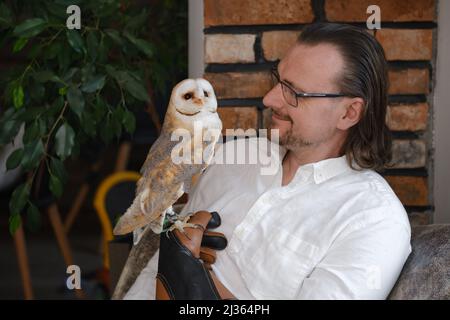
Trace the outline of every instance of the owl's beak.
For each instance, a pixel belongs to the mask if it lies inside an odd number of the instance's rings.
[[[199,98],[193,98],[193,100],[194,104],[198,105],[202,105],[203,103],[203,99]]]

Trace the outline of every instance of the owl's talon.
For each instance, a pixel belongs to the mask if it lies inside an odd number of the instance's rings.
[[[191,239],[185,231],[184,228],[188,227],[189,228],[201,228],[204,232],[204,227],[202,226],[203,225],[190,223],[186,222],[190,219],[190,215],[187,216],[182,219],[184,220],[178,220],[173,223],[168,229],[167,232],[172,231],[176,229],[178,230],[185,236],[190,240],[192,240]]]

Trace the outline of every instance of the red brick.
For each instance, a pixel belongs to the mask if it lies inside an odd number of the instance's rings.
[[[295,44],[300,33],[299,31],[285,30],[287,31],[270,31],[262,33],[262,38],[261,43],[265,59],[270,61],[274,61],[282,58],[289,48],[294,44]]]
[[[427,179],[424,177],[402,176],[385,176],[386,179],[395,192],[404,206],[425,206],[429,204],[428,197]]]
[[[210,26],[227,25],[250,25],[273,24],[285,24],[308,23],[313,21],[314,16],[310,0],[248,0],[244,1],[240,0],[204,0],[204,23],[206,27]]]
[[[371,5],[379,5],[381,12],[381,20],[384,21],[394,22],[413,21],[435,21],[435,0],[399,0],[395,1],[389,0],[325,0],[325,10],[327,19],[330,21],[355,22],[365,22],[370,15],[366,13],[367,11],[367,7]]]
[[[209,35],[205,35],[205,63],[246,63],[255,62],[254,43],[255,43],[256,35],[248,34],[213,34]]]
[[[426,145],[425,141],[417,139],[411,140],[399,139],[393,141],[392,149],[393,157],[392,162],[393,168],[420,168],[425,166],[426,162]]]
[[[376,37],[384,48],[386,55],[387,60],[432,60],[433,42],[433,31],[425,29],[382,29],[377,31]]]
[[[388,107],[387,118],[387,124],[391,131],[422,131],[426,130],[427,126],[428,118],[428,113],[429,107],[427,103],[417,103],[419,104],[405,105],[392,105]]]
[[[259,98],[264,96],[271,88],[271,80],[269,72],[231,72],[227,73],[207,73],[204,75],[205,79],[209,80],[213,86],[217,97],[220,99],[239,98]]]
[[[389,93],[392,94],[427,94],[429,91],[429,73],[428,69],[407,69],[403,70],[389,70],[389,80],[390,84]]]
[[[223,128],[222,135],[226,136],[226,129],[243,129],[241,130],[253,129],[258,130],[258,111],[256,106],[236,106],[230,107],[228,106],[218,107],[218,112],[220,117],[222,121]]]

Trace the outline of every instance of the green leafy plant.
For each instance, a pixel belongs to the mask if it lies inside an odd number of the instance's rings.
[[[39,165],[45,165],[50,177],[48,187],[55,197],[60,197],[68,177],[63,161],[70,157],[76,157],[86,142],[99,139],[107,144],[120,137],[124,132],[133,133],[137,124],[132,110],[145,107],[151,100],[148,88],[157,94],[164,94],[171,83],[171,75],[186,71],[186,1],[152,1],[148,3],[135,1],[113,0],[84,1],[80,0],[43,0],[39,1],[8,1],[0,3],[0,45],[17,62],[0,76],[0,84],[4,91],[0,101],[0,146],[10,143],[17,135],[21,127],[24,126],[23,147],[16,150],[9,156],[6,164],[8,171],[21,166],[29,178],[14,190],[10,202],[10,232],[14,233],[21,222],[21,215],[26,209],[28,221],[36,221],[39,215],[38,210],[30,197],[30,191]],[[67,6],[77,4],[81,9],[81,30],[69,30],[66,26]]]

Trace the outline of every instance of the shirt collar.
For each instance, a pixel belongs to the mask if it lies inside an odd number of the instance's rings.
[[[349,166],[345,155],[337,158],[331,158],[319,161],[312,164],[314,169],[314,179],[317,185],[324,182],[340,174],[351,170],[350,166]]]
[[[303,165],[298,168],[293,180],[297,180],[297,177],[312,178],[317,185],[328,180],[340,174],[352,170],[348,163],[345,155],[342,156],[335,158],[330,158],[326,159],[316,162],[310,163]],[[288,150],[284,146],[280,146],[280,165],[284,157]]]

